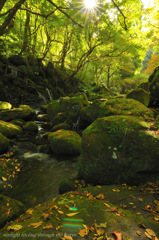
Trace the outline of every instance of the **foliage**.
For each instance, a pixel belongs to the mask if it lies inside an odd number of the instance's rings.
[[[147,67],[144,71],[143,73],[148,74],[152,74],[154,70],[158,65],[159,67],[159,55],[153,54],[151,55],[151,59],[148,60]]]

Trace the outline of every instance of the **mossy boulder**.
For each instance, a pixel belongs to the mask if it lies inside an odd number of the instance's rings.
[[[75,185],[73,180],[68,179],[64,179],[64,180],[60,182],[59,186],[59,190],[60,194],[66,193],[67,192],[74,191],[75,190],[75,186],[73,185]]]
[[[104,240],[106,235],[107,238],[114,239],[113,232],[118,232],[123,234],[123,239],[126,240],[131,239],[135,240],[138,239],[145,240],[145,236],[146,229],[151,229],[158,238],[158,223],[156,223],[151,220],[146,219],[138,215],[132,214],[128,211],[121,209],[122,208],[117,209],[116,206],[103,200],[96,196],[95,197],[86,190],[83,194],[78,192],[72,192],[58,196],[59,197],[50,200],[39,205],[32,209],[28,209],[25,214],[21,215],[21,217],[12,222],[8,223],[4,228],[0,230],[0,235],[1,239],[11,240],[11,236],[16,238],[18,240],[23,240],[29,237],[29,240],[37,239],[38,238],[47,239],[51,237],[52,240],[63,239],[74,239],[78,240],[85,239],[96,239],[96,237]],[[81,235],[85,231],[84,238]],[[81,229],[80,235],[79,234],[80,229]],[[138,232],[140,235],[138,238]]]
[[[154,107],[159,107],[159,93],[158,95],[159,91],[159,67],[156,67],[152,75],[151,74],[149,78],[149,82],[150,98],[150,105]]]
[[[22,119],[15,119],[11,121],[12,124],[22,127],[24,123],[24,120]]]
[[[126,98],[134,99],[135,100],[145,105],[146,106],[148,106],[150,101],[150,98],[148,92],[141,88],[137,88],[139,89],[134,89],[128,92],[126,96]]]
[[[0,194],[0,228],[1,228],[8,222],[12,220],[14,220],[20,216],[20,215],[26,211],[25,206],[20,202],[11,198]]]
[[[0,132],[5,136],[8,138],[13,138],[17,136],[22,134],[22,128],[18,126],[11,123],[5,122],[0,120]]]
[[[71,125],[72,125],[77,122],[80,112],[80,110],[84,107],[89,105],[89,103],[87,97],[85,93],[79,93],[72,97],[62,97],[58,100],[54,100],[48,104],[47,112],[49,121],[50,121],[54,124],[52,125],[56,125],[60,123],[65,122]]]
[[[143,82],[138,85],[138,88],[142,88],[143,89],[147,92],[149,93],[149,82],[147,81],[148,82]]]
[[[0,101],[0,112],[2,110],[11,109],[12,107],[12,105],[10,103],[6,102]]]
[[[67,130],[71,130],[71,126],[69,124],[65,123],[61,123],[59,124],[58,124],[52,127],[51,131],[54,132],[61,129]]]
[[[7,151],[9,147],[9,139],[6,137],[0,132],[0,154],[7,152]]]
[[[35,111],[28,105],[20,105],[19,108],[17,108],[9,110],[4,110],[0,112],[0,119],[4,121],[10,121],[16,119],[31,120],[33,119],[35,115]]]
[[[81,152],[81,138],[79,134],[73,131],[65,130],[62,129],[55,132],[51,133],[48,134],[48,138],[52,152],[56,154],[69,155],[79,155]]]
[[[104,117],[114,115],[128,115],[128,116],[132,115],[139,116],[143,116],[148,119],[152,119],[154,117],[153,112],[144,105],[141,103],[133,99],[128,99],[124,97],[114,97],[116,98],[104,99],[99,99],[95,101],[89,106],[86,107],[81,110],[80,117],[80,123],[84,125],[88,125],[98,118],[100,117]]]
[[[159,135],[155,131],[151,130],[149,122],[145,122],[145,118],[134,116],[125,116],[117,115],[97,119],[83,132],[82,139],[82,156],[79,162],[79,177],[89,182],[97,184],[110,184],[121,183],[138,184],[143,181],[153,178],[155,179],[159,173],[159,150],[158,146],[159,142]]]
[[[32,134],[34,134],[38,132],[38,126],[35,122],[31,121],[27,122],[23,125],[23,130]]]

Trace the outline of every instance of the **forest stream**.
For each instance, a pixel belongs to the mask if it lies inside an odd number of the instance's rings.
[[[30,142],[31,141],[35,143],[41,137],[41,133],[44,132],[43,128],[40,126],[44,123],[36,121],[38,125],[39,129],[38,134],[32,137],[31,136],[20,138],[17,143],[18,147],[14,146],[18,154],[18,159],[23,162],[22,164],[21,171],[18,176],[15,180],[11,189],[4,190],[4,194],[20,201],[28,207],[33,206],[48,200],[59,195],[59,184],[63,179],[68,178],[75,178],[77,175],[77,161],[73,160],[68,157],[64,157],[56,158],[52,155],[44,153],[39,153],[35,145]]]

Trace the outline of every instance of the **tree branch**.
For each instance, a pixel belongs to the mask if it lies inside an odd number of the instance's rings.
[[[46,0],[53,5],[55,7],[62,13],[66,16],[68,17],[66,18],[68,18],[77,25],[82,28],[85,28],[80,24],[78,23],[73,19],[64,11],[54,3],[53,4],[52,0]]]
[[[118,10],[123,17],[124,21],[124,25],[125,25],[124,29],[127,30],[128,30],[126,23],[126,18],[128,17],[125,17],[125,16],[119,7],[115,2],[114,0],[111,0],[114,5]],[[120,22],[120,24],[121,24],[121,23]]]

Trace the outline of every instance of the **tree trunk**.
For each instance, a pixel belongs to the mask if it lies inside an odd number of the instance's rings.
[[[0,36],[2,36],[5,32],[9,26],[12,20],[13,20],[16,13],[24,2],[26,2],[26,0],[20,0],[19,2],[15,4],[13,8],[11,9],[10,10],[7,17],[6,18],[0,27]]]

